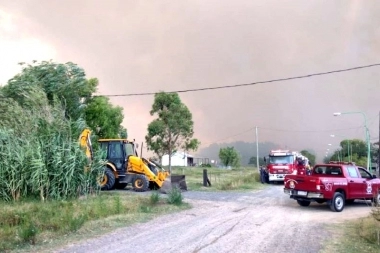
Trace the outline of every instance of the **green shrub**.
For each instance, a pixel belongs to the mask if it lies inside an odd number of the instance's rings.
[[[38,234],[38,230],[36,226],[32,223],[28,223],[30,224],[25,224],[20,227],[19,232],[19,236],[22,240],[24,242],[34,245],[36,241],[36,235]]]
[[[80,229],[87,220],[87,216],[85,215],[81,215],[77,217],[71,217],[69,220],[68,225],[68,229],[70,232],[74,232]]]
[[[148,205],[141,205],[140,207],[140,211],[144,213],[150,213],[152,211],[152,207]]]
[[[167,202],[170,204],[178,205],[178,206],[182,204],[183,202],[183,198],[181,190],[176,187],[173,187],[172,189],[168,191],[168,198]]]
[[[151,195],[150,196],[150,204],[153,205],[157,204],[159,201],[160,200],[160,196],[158,192],[157,191],[153,191]]]

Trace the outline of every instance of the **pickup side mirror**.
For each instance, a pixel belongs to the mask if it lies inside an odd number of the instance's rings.
[[[378,177],[374,174],[373,173],[372,178],[376,178]]]

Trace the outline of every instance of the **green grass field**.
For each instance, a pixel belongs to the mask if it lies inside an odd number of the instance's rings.
[[[184,174],[186,177],[187,187],[188,185],[188,190],[207,191],[214,191],[247,190],[256,190],[261,189],[266,186],[260,183],[260,179],[259,174],[256,168],[251,167],[246,168],[230,169],[213,168],[191,167],[176,167],[172,169],[172,174]],[[203,169],[207,169],[208,177],[212,186],[203,186]]]
[[[139,222],[143,222],[163,214],[180,211],[191,207],[188,204],[179,202],[177,195],[173,195],[174,199],[170,205],[167,199],[160,198],[159,194],[152,192],[150,196],[141,196],[129,193],[111,192],[102,192],[100,195],[76,200],[42,202],[33,200],[20,202],[6,203],[0,203],[0,252],[7,252],[11,250],[26,250],[32,247],[40,247],[44,245],[59,243],[60,239],[69,240],[69,238],[75,239],[83,235],[87,236],[96,234],[100,232],[106,232],[118,227],[125,226]]]

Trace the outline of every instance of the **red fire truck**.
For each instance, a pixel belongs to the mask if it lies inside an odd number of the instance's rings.
[[[265,159],[266,165],[264,173],[266,174],[266,180],[269,184],[271,182],[284,181],[285,175],[290,174],[297,174],[296,165],[296,157],[303,157],[306,159],[308,159],[298,152],[294,151],[286,150],[271,150],[269,154],[268,160]]]

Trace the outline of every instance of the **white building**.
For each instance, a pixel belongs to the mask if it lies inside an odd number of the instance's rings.
[[[193,166],[194,162],[194,157],[191,155],[187,153],[181,152],[177,152],[173,154],[171,158],[171,165],[174,166]],[[169,164],[169,155],[166,155],[162,156],[162,163],[161,161],[162,166],[168,166]]]

